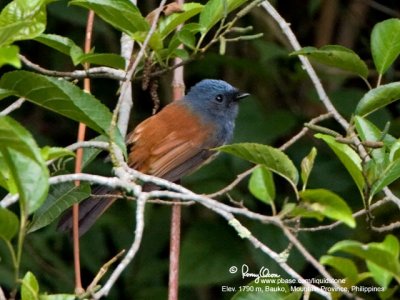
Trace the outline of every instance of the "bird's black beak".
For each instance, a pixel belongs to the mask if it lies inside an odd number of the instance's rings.
[[[248,93],[239,91],[236,96],[236,100],[240,100],[245,98],[251,95]]]

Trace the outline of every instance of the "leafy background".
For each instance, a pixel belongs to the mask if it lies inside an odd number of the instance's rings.
[[[314,89],[295,56],[289,56],[289,50],[280,30],[268,16],[259,9],[255,9],[238,23],[242,26],[254,25],[254,32],[263,32],[264,36],[259,39],[229,44],[225,55],[219,55],[217,45],[201,58],[185,67],[185,77],[187,88],[203,78],[221,78],[252,94],[251,98],[243,101],[237,123],[234,142],[256,142],[278,147],[301,129],[305,121],[324,112],[324,108],[317,99]],[[234,230],[216,215],[201,206],[190,206],[183,209],[180,299],[231,299],[232,293],[221,293],[221,285],[237,286],[249,283],[237,274],[229,274],[229,266],[247,264],[254,270],[266,265],[271,272],[287,277],[275,263],[238,237]],[[398,1],[385,1],[384,7],[375,1],[276,1],[275,6],[290,24],[301,44],[318,47],[328,44],[339,44],[352,49],[372,67],[369,41],[372,28],[375,24],[390,17],[399,17]],[[125,272],[110,295],[110,299],[165,299],[167,292],[170,207],[161,205],[146,205],[146,224],[143,243],[137,258]],[[73,289],[73,280],[71,240],[67,235],[57,232],[54,224],[27,236],[21,271],[31,270],[39,280],[41,291],[70,293]],[[120,200],[81,240],[84,285],[89,284],[100,265],[131,243],[134,226],[134,204]],[[309,187],[328,189],[342,196],[354,212],[364,207],[357,189],[348,173],[324,142],[309,134],[286,151],[297,167],[313,146],[319,148],[313,172],[309,180]],[[75,142],[77,126],[75,122],[50,112],[30,103],[26,103],[11,115],[31,132],[39,145],[66,146]],[[367,88],[360,78],[320,65],[315,65],[324,85],[338,110],[349,118]],[[232,156],[223,153],[214,162],[184,180],[182,184],[199,193],[211,192],[223,187],[251,165]],[[320,257],[338,240],[355,239],[361,242],[382,241],[383,236],[370,230],[364,218],[358,218],[356,229],[341,226],[323,233],[300,233],[299,238],[315,257]],[[68,1],[61,0],[48,5],[48,24],[46,32],[70,37],[78,46],[83,44],[87,10],[77,6],[68,6]],[[49,69],[71,70],[75,67],[65,56],[35,41],[22,41],[17,43],[23,54],[36,63]],[[96,17],[93,43],[97,52],[118,53],[120,33]],[[288,242],[276,227],[246,220],[245,224],[267,245],[279,252],[287,248]],[[92,93],[112,110],[116,102],[117,81],[96,78],[92,83]],[[391,122],[390,133],[397,137],[400,128],[398,103],[393,103],[369,117],[382,130],[387,121]],[[135,104],[130,128],[151,114],[152,102],[148,92],[141,90],[140,83],[135,83]],[[244,180],[230,195],[253,210],[267,214],[271,213],[270,207],[259,201],[248,192],[248,180]],[[5,245],[0,242],[0,284],[7,289],[13,287],[13,278],[9,255]],[[307,278],[317,276],[314,270],[293,248],[287,262]],[[276,178],[276,207],[281,208],[287,196],[291,194],[291,188],[283,179]],[[398,211],[389,205],[373,212],[377,221],[384,224],[396,219]],[[163,105],[171,99],[170,85],[171,74],[161,77],[159,92]],[[101,156],[85,170],[90,173],[109,174],[110,166]],[[156,1],[139,1],[139,7],[144,15],[158,5]],[[388,72],[387,81],[397,81],[399,77],[397,60]],[[323,124],[330,128],[341,130],[333,121],[327,121]],[[0,102],[0,110],[12,102],[7,99]],[[320,225],[316,220],[307,220],[306,225]],[[5,65],[0,71],[4,73],[14,69]],[[395,192],[400,186],[396,183],[391,186]],[[10,2],[2,0],[0,9]],[[93,132],[89,132],[89,138],[97,135]],[[67,163],[67,168],[73,169],[72,164]]]

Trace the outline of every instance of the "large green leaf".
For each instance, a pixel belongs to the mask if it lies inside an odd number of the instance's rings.
[[[8,190],[12,193],[19,193],[21,203],[26,214],[32,213],[44,202],[48,189],[48,171],[39,149],[29,132],[18,123],[9,117],[0,117],[0,151],[3,157],[9,171]]]
[[[400,99],[400,82],[394,82],[388,84],[382,85],[367,92],[360,101],[357,106],[355,113],[362,116],[365,116],[399,99]]]
[[[22,0],[18,1],[12,1],[4,8],[0,14],[0,45],[13,43],[13,41],[31,39],[39,35],[45,30],[46,24],[46,4],[51,1],[47,0]]]
[[[21,288],[21,300],[38,300],[39,298],[39,285],[37,280],[33,273],[29,272],[27,272],[24,277],[22,281]]]
[[[20,68],[21,67],[21,63],[18,54],[19,56],[19,48],[16,46],[12,45],[10,46],[6,46],[0,47],[0,67],[1,67],[6,64],[13,66],[16,68]]]
[[[353,51],[345,47],[337,45],[328,45],[318,49],[314,47],[305,47],[297,51],[291,53],[291,55],[301,55],[308,56],[320,63],[354,73],[364,78],[368,77],[368,68],[365,62]]]
[[[357,186],[361,194],[363,192],[363,188],[365,183],[364,178],[362,174],[361,159],[355,151],[349,146],[345,144],[337,142],[332,136],[321,134],[316,134],[315,137],[324,140],[328,145],[334,152],[350,174]]]
[[[18,232],[19,222],[18,217],[12,212],[5,208],[0,207],[0,238],[2,238],[8,241],[12,239],[16,234]]]
[[[83,54],[83,55],[79,57],[79,63],[83,64],[84,63],[88,63],[98,65],[106,66],[118,69],[124,69],[125,67],[125,60],[119,55],[111,53],[90,53],[86,54]]]
[[[393,278],[392,274],[381,267],[370,261],[367,261],[367,267],[371,272],[373,277],[376,282],[386,289]],[[387,235],[382,243],[370,243],[370,245],[376,246],[376,247],[389,252],[396,258],[400,257],[399,256],[399,247],[400,247],[398,239],[392,235]]]
[[[178,26],[202,11],[203,5],[199,3],[191,2],[193,3],[185,3],[183,6],[183,12],[179,13],[175,13],[170,15],[164,19],[160,21],[159,26],[159,30],[162,39],[166,38],[171,32],[175,30]]]
[[[75,153],[65,148],[59,147],[52,147],[46,146],[41,149],[41,154],[43,158],[45,161],[57,159],[66,156],[75,156]]]
[[[67,81],[30,72],[24,71],[14,71],[4,75],[0,81],[0,88],[13,90],[18,97],[23,97],[32,102],[76,121],[84,123],[91,128],[102,134],[109,135],[109,131],[112,117],[112,115],[108,108],[93,96],[85,92],[73,84]],[[122,147],[123,143],[118,130],[116,136],[118,144]]]
[[[297,170],[293,163],[287,155],[280,150],[267,145],[258,144],[254,143],[239,143],[237,144],[227,145],[220,147],[216,148],[217,150],[235,155],[236,156],[254,163],[263,165],[273,172],[281,176],[289,181],[297,192],[296,184],[298,183],[299,175]]]
[[[248,0],[209,0],[203,8],[201,13],[199,22],[201,26],[201,31],[203,35],[207,32],[218,22],[228,15],[232,11],[246,2]]]
[[[400,53],[400,19],[389,19],[376,24],[374,27],[371,34],[371,47],[372,55],[377,71],[381,74],[385,73],[387,70],[393,63]]]
[[[80,201],[89,197],[91,192],[90,185],[87,183],[82,183],[78,186],[72,183],[65,183],[52,186],[50,190],[47,198],[43,205],[37,210],[33,217],[32,222],[29,228],[29,232],[33,232],[46,226],[52,222],[56,219],[68,208],[74,204],[80,202]]]
[[[70,55],[71,49],[73,47],[78,47],[73,40],[70,39],[66,37],[54,34],[42,34],[37,37],[34,40],[52,48],[66,55]],[[82,53],[84,52],[81,49]]]
[[[372,263],[390,273],[395,277],[400,278],[400,266],[399,259],[392,252],[382,248],[373,244],[363,244],[357,241],[345,240],[337,243],[329,249],[329,253],[332,253],[340,251],[348,253],[354,255]]]
[[[71,57],[74,64],[75,65],[86,63],[98,64],[115,68],[124,69],[125,65],[124,59],[119,55],[111,53],[85,53],[80,47],[76,45],[74,41],[68,38],[59,35],[51,34],[42,34],[35,39],[35,40]]]
[[[148,31],[150,27],[148,23],[137,8],[128,0],[73,0],[68,3],[75,5],[81,6],[94,11],[98,16],[111,25],[119,30],[131,35],[139,31]]]
[[[320,258],[320,263],[326,265],[328,265],[334,268],[345,276],[351,283],[356,284],[358,276],[358,270],[354,262],[348,258],[332,256],[330,255],[325,255]]]
[[[268,204],[272,204],[275,198],[275,186],[272,174],[270,170],[263,165],[260,165],[253,171],[249,181],[249,189],[252,194],[258,199]]]
[[[309,189],[300,192],[300,196],[302,200],[300,204],[305,206],[309,210],[322,214],[322,215],[335,220],[341,221],[350,227],[354,228],[356,224],[354,219],[350,208],[347,204],[341,197],[334,193],[328,190],[322,189]]]

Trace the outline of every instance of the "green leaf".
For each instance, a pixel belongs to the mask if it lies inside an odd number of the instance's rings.
[[[50,190],[47,198],[43,205],[38,209],[34,215],[31,223],[28,232],[33,232],[46,226],[52,222],[60,216],[63,212],[74,204],[80,202],[80,201],[89,197],[91,192],[90,185],[87,183],[82,183],[78,186],[72,183],[65,183],[52,186]]]
[[[317,155],[317,150],[314,146],[306,157],[305,156],[301,163],[301,178],[303,182],[303,187],[305,188],[307,185],[308,179],[311,172],[313,168],[316,155]]]
[[[39,149],[36,143],[28,131],[15,121],[8,117],[0,117],[0,151],[8,168],[10,174],[9,185],[9,192],[19,192],[20,200],[26,214],[32,213],[44,202],[48,189],[48,171]]]
[[[216,150],[232,154],[238,157],[249,161],[257,164],[261,164],[273,172],[281,176],[287,180],[293,187],[296,192],[297,190],[296,186],[298,182],[299,175],[297,170],[293,163],[287,155],[280,150],[269,146],[260,144],[252,143],[240,143],[236,144],[228,145],[216,148]]]
[[[41,154],[43,158],[45,161],[57,159],[66,156],[75,156],[75,153],[65,148],[57,147],[52,147],[46,146],[41,149]]]
[[[79,63],[87,63],[106,66],[118,69],[124,69],[125,67],[125,60],[119,55],[111,53],[89,53],[82,55],[79,59]]]
[[[372,123],[366,119],[359,116],[355,116],[354,120],[357,131],[362,141],[380,141],[382,137],[382,132]],[[377,149],[373,149],[371,153],[374,159],[382,163],[385,157],[385,149],[381,148]]]
[[[10,96],[14,95],[16,93],[13,91],[9,90],[0,88],[0,100],[1,100]]]
[[[386,289],[393,278],[392,274],[384,269],[378,266],[374,263],[370,261],[367,261],[367,266],[371,273],[375,281],[380,285]],[[382,243],[370,243],[370,245],[376,246],[376,247],[389,252],[396,258],[400,257],[399,256],[399,246],[400,248],[399,242],[395,236],[391,235],[387,235]]]
[[[17,216],[12,212],[5,208],[0,207],[0,238],[3,238],[4,240],[9,241],[17,234],[19,225],[19,221]]]
[[[400,159],[398,159],[394,161],[389,163],[383,171],[379,174],[379,178],[373,184],[371,188],[370,194],[372,196],[379,192],[384,188],[399,178],[400,178]]]
[[[363,244],[357,241],[345,240],[337,243],[329,249],[329,253],[332,253],[340,251],[348,253],[354,255],[363,259],[371,262],[397,277],[400,277],[400,266],[398,258],[394,256],[391,252],[372,244]]]
[[[376,24],[374,27],[371,34],[371,50],[374,63],[379,74],[384,74],[387,70],[393,63],[400,54],[400,19],[389,19]]]
[[[213,26],[225,17],[232,11],[248,1],[246,0],[209,0],[203,8],[202,13],[201,11],[199,22],[201,26],[201,31],[203,35],[207,33]]]
[[[54,34],[42,34],[37,37],[34,40],[54,49],[64,54],[69,56],[72,47],[78,47],[73,40],[70,39],[66,37]],[[81,52],[83,53],[82,49]]]
[[[179,13],[175,13],[168,16],[159,22],[159,31],[162,39],[164,39],[173,31],[180,25],[184,23],[189,19],[198,14],[202,11],[203,5],[199,3],[193,3],[185,3],[183,6],[183,12]]]
[[[362,174],[361,159],[355,151],[348,145],[337,142],[332,136],[321,134],[316,134],[315,137],[324,140],[328,145],[334,152],[350,174],[357,186],[362,195],[364,184],[365,184],[364,179]]]
[[[187,30],[180,30],[177,34],[179,41],[186,46],[192,49],[194,49],[196,40],[194,35],[191,31]]]
[[[24,98],[36,104],[60,114],[78,122],[84,123],[89,127],[102,134],[109,136],[109,132],[112,116],[108,108],[93,96],[85,92],[73,84],[67,81],[30,72],[24,71],[15,71],[5,74],[0,81],[0,88],[3,88],[15,91],[16,95]],[[116,139],[119,146],[124,150],[124,142],[118,130],[116,128]]]
[[[31,272],[27,272],[24,277],[22,281],[21,290],[21,300],[38,300],[39,298],[39,285],[35,276]]]
[[[337,45],[328,45],[322,47],[318,49],[314,47],[305,47],[297,51],[291,53],[290,55],[301,55],[308,56],[320,63],[346,71],[356,74],[366,79],[368,75],[368,68],[366,64],[356,53],[349,49],[345,47]]]
[[[124,59],[119,55],[111,53],[89,53],[85,54],[82,49],[78,46],[69,38],[53,34],[42,34],[35,39],[35,40],[71,57],[72,60],[75,66],[81,63],[89,63],[107,66],[119,69],[124,69],[125,65]]]
[[[275,195],[275,186],[272,174],[270,170],[264,166],[260,165],[253,171],[249,181],[249,189],[252,194],[258,199],[268,204],[274,203]]]
[[[365,94],[358,104],[355,111],[356,115],[365,116],[383,107],[384,107],[397,100],[400,99],[400,82],[395,82],[386,84],[370,90]]]
[[[20,68],[21,67],[21,63],[18,54],[19,56],[19,48],[16,46],[2,46],[4,47],[0,47],[0,67],[1,67],[6,64],[13,66],[16,68]]]
[[[108,23],[117,29],[126,33],[129,35],[142,31],[147,32],[150,28],[150,26],[145,19],[141,14],[137,7],[132,4],[129,0],[72,0],[68,4],[76,5],[92,10],[101,18]]]
[[[0,45],[10,44],[15,41],[22,40],[31,39],[39,35],[45,30],[46,24],[46,8],[47,0],[33,0],[29,1],[12,1],[0,12]]]
[[[352,211],[345,201],[338,195],[328,190],[322,189],[308,189],[300,192],[300,196],[302,200],[301,204],[305,204],[308,209],[314,211],[318,212],[327,217],[336,220],[344,222],[347,225],[352,228],[356,226],[355,220],[352,215]]]
[[[358,270],[354,262],[348,258],[332,256],[330,255],[325,255],[320,258],[320,263],[326,265],[328,265],[332,267],[344,275],[344,277],[348,279],[350,285],[354,285],[357,283],[358,277]]]
[[[149,42],[149,46],[153,49],[155,50],[159,50],[163,49],[163,41],[159,32],[157,31],[155,31],[151,37]],[[147,36],[148,32],[146,31],[140,31],[142,32],[137,32],[132,34],[131,36],[134,40],[139,42],[142,43],[144,42]]]

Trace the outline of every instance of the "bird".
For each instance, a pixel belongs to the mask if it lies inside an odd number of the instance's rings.
[[[233,136],[236,118],[238,114],[240,100],[246,98],[249,94],[238,89],[223,80],[211,79],[204,79],[194,85],[182,99],[174,101],[165,106],[162,110],[141,122],[132,132],[127,135],[128,163],[129,167],[144,173],[165,179],[172,182],[177,182],[183,177],[193,172],[216,157],[218,153],[214,148],[224,145],[230,142]],[[81,202],[79,206],[79,235],[84,234],[117,198],[107,197],[92,197]],[[72,214],[71,210],[62,216],[58,226],[60,231],[70,231],[72,227]],[[101,187],[95,193],[100,195],[111,192],[107,187]],[[157,189],[153,186],[144,189]]]

